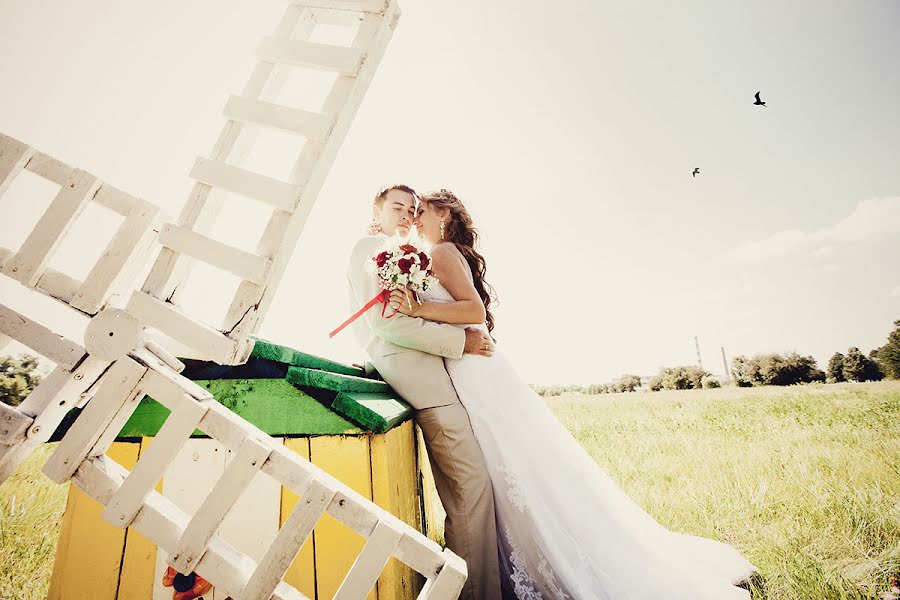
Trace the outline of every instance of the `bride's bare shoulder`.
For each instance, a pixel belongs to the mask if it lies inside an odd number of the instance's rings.
[[[463,260],[463,256],[458,249],[455,244],[449,242],[445,242],[433,246],[431,250],[432,259],[439,263],[454,260]]]

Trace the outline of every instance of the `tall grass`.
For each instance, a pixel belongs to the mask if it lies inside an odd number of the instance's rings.
[[[888,576],[900,573],[900,381],[871,384],[818,385],[787,388],[724,389],[609,396],[568,395],[548,400],[557,415],[597,461],[642,507],[669,528],[719,539],[735,545],[760,569],[762,578],[754,582],[753,598],[791,599],[874,598],[887,589]]]
[[[58,539],[60,519],[65,507],[68,485],[57,485],[49,481],[40,471],[56,444],[40,447],[0,488],[0,598],[7,600],[36,600],[46,598]]]
[[[900,573],[900,381],[869,384],[814,385],[789,388],[724,389],[589,396],[571,393],[547,401],[556,414],[604,469],[647,511],[669,528],[719,539],[735,545],[761,570],[761,577],[753,582],[754,599],[790,600],[875,598],[886,589],[889,576]],[[52,485],[39,471],[51,448],[45,446],[0,487],[0,599],[36,599],[46,596],[67,486]]]

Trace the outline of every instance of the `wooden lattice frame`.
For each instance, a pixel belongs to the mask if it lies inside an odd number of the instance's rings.
[[[37,446],[47,440],[72,406],[87,404],[43,468],[46,475],[56,482],[70,481],[105,506],[102,518],[119,527],[133,527],[169,554],[169,564],[182,571],[195,570],[235,599],[299,599],[305,597],[281,579],[323,513],[330,514],[368,540],[337,592],[337,598],[363,598],[392,555],[427,578],[419,598],[446,599],[457,597],[467,576],[465,562],[237,416],[180,373],[185,365],[144,333],[154,327],[208,359],[227,365],[247,361],[257,332],[326,175],[401,15],[395,0],[292,0],[273,35],[262,40],[257,51],[259,61],[241,95],[229,97],[225,107],[226,123],[209,158],[198,158],[190,175],[196,182],[178,222],[159,224],[157,207],[128,195],[17,140],[0,134],[0,196],[23,169],[60,184],[60,191],[18,252],[0,248],[0,272],[90,318],[83,345],[55,334],[43,324],[0,304],[0,345],[14,338],[58,365],[17,409],[0,404],[0,482]],[[232,506],[260,470],[300,496],[300,500],[259,563],[216,534]],[[196,514],[182,512],[153,486],[197,427],[236,455]],[[46,266],[74,220],[89,201],[95,201],[125,217],[105,252],[82,283]],[[189,260],[205,262],[237,275],[242,280],[221,328],[194,321],[177,306],[179,286],[191,272]],[[254,255],[205,236],[222,206],[209,198],[214,187],[270,204],[274,212]],[[236,167],[247,154],[253,136],[239,136],[246,122],[289,131],[307,139],[286,182]],[[130,472],[105,455],[108,448],[141,399],[148,393],[171,410],[155,440]],[[271,103],[281,84],[278,65],[297,65],[334,71],[339,74],[320,114]],[[106,305],[111,295],[126,284],[154,241],[160,252],[140,290],[133,291],[124,310]],[[309,42],[316,24],[359,26],[350,48]]]

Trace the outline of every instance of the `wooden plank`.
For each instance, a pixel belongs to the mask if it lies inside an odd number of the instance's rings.
[[[9,308],[0,303],[0,332],[12,338],[52,361],[61,368],[70,371],[85,357],[86,353],[83,347],[53,332],[48,328]]]
[[[314,478],[309,481],[307,489],[267,552],[241,591],[240,597],[247,600],[267,600],[271,595],[298,553],[305,540],[311,535],[314,527],[335,495],[335,491]]]
[[[186,228],[169,223],[162,225],[158,240],[160,245],[195,258],[244,279],[257,283],[265,283],[270,263],[270,259],[244,251]]]
[[[41,152],[36,151],[24,168],[28,171],[53,182],[61,186],[65,185],[66,181],[71,175],[73,171],[73,167],[53,157]]]
[[[378,433],[385,433],[400,423],[412,418],[413,414],[412,408],[393,394],[370,393],[360,392],[340,392],[330,408],[358,424],[365,429]]]
[[[2,196],[11,183],[32,157],[34,153],[34,149],[27,145],[11,137],[0,134],[0,198]]]
[[[316,527],[315,543],[317,598],[331,598],[336,594],[358,554],[364,546],[365,538],[329,514],[324,516]],[[368,437],[330,436],[310,438],[310,452],[312,463],[369,501],[372,496]],[[376,591],[366,596],[371,600],[376,600]]]
[[[54,600],[61,600],[65,598],[89,598],[93,600],[117,600],[116,594],[126,535],[126,531],[111,526],[100,518],[103,506],[74,486],[70,486],[65,511],[62,517],[58,544],[47,598]],[[109,456],[124,467],[131,467],[137,461],[140,444],[119,442],[109,448]]]
[[[170,558],[170,564],[180,572],[185,573],[191,572],[205,551],[209,542],[219,529],[226,516],[246,489],[271,452],[271,447],[253,438],[248,438],[243,443],[223,474],[189,523]]]
[[[94,265],[85,279],[78,289],[71,301],[72,306],[89,314],[95,314],[104,306],[111,295],[121,289],[123,285],[131,283],[131,278],[136,274],[135,269],[143,265],[155,236],[152,226],[158,215],[158,209],[154,207],[149,209],[136,209],[128,215],[106,247],[103,254]]]
[[[192,439],[186,442],[164,473],[162,481],[162,493],[179,509],[190,515],[197,515],[203,503],[212,491],[224,472],[227,450],[219,441],[208,439]],[[157,552],[153,581],[154,598],[172,598],[173,589],[162,586],[162,578],[169,561],[169,554],[164,548]],[[180,533],[178,541],[184,538],[185,530]]]
[[[117,600],[147,600],[153,596],[157,550],[156,546],[134,527],[126,529],[125,548],[122,561]],[[140,450],[137,458],[147,449],[151,440],[145,437],[140,443]],[[163,482],[161,480],[155,488],[158,493],[162,491]],[[130,468],[134,463],[125,466]],[[98,514],[97,520],[102,522]]]
[[[97,392],[92,400],[81,413],[79,417],[60,442],[55,450],[43,467],[43,472],[52,482],[63,483],[70,478],[84,459],[88,457],[92,449],[123,405],[140,392],[138,385],[147,369],[126,357],[116,362],[103,377]],[[106,452],[104,447],[100,452]]]
[[[403,535],[402,531],[388,522],[382,521],[377,524],[340,587],[334,596],[335,600],[353,600],[372,592],[377,580]]]
[[[290,366],[285,379],[294,385],[311,387],[339,392],[352,392],[379,393],[385,395],[390,395],[392,391],[389,385],[385,382],[366,378],[357,377],[302,367]]]
[[[163,363],[169,367],[176,373],[181,373],[185,367],[184,363],[162,346],[153,340],[148,338],[143,340],[145,347],[149,351]]]
[[[332,124],[332,120],[318,113],[254,99],[231,95],[227,102],[223,113],[226,118],[246,124],[254,124],[301,135],[307,138],[317,140],[326,138]]]
[[[287,64],[309,68],[336,72],[349,76],[356,76],[363,62],[365,54],[361,49],[296,40],[289,40],[273,37],[266,37],[261,40],[256,53],[258,59],[272,63]]]
[[[171,389],[179,389],[196,400],[212,400],[212,395],[207,389],[184,377],[158,357],[146,347],[139,345],[131,351],[131,356],[141,363],[146,365],[150,370],[145,383],[149,393],[164,395]],[[181,398],[177,395],[175,401]]]
[[[202,158],[197,158],[189,176],[202,183],[247,197],[270,205],[277,209],[293,213],[299,194],[299,187],[295,185],[285,182],[219,161]]]
[[[454,554],[449,550],[443,552],[446,561],[442,569],[434,579],[429,579],[418,596],[418,600],[446,600],[458,598],[467,577],[467,567],[465,562],[458,556]]]
[[[298,554],[293,561],[284,576],[284,581],[300,591],[308,597],[315,598],[315,585],[314,532],[303,544]],[[281,502],[279,527],[283,526],[299,500],[299,496],[287,487],[281,486]],[[309,438],[289,438],[284,440],[284,448],[296,454],[304,460],[309,461]]]
[[[415,430],[413,421],[407,421],[386,434],[372,437],[370,441],[373,501],[411,527],[421,531],[422,521],[420,514]],[[393,557],[387,564],[378,580],[379,598],[391,598],[397,600],[413,600],[425,581],[411,568]]]
[[[320,112],[327,115],[339,115],[328,139],[323,142],[307,142],[292,170],[289,181],[304,181],[304,187],[294,215],[274,214],[261,239],[259,251],[274,258],[268,285],[263,289],[245,282],[240,285],[225,318],[225,323],[232,337],[240,340],[257,331],[260,323],[268,311],[294,249],[333,161],[380,62],[400,15],[396,2],[392,2],[384,16],[367,14],[353,42],[353,47],[366,49],[367,57],[356,77],[338,77]]]
[[[232,509],[225,518],[217,534],[223,541],[238,549],[256,562],[261,561],[270,545],[274,542],[280,527],[281,483],[266,473],[257,471],[244,492],[236,501]],[[282,440],[277,438],[269,438],[266,442],[274,454],[276,448],[281,449]],[[213,600],[226,600],[228,594],[221,590],[216,590]],[[237,452],[229,448],[226,460],[233,460]],[[268,459],[262,465],[269,464]],[[226,468],[231,464],[226,461]]]
[[[175,305],[158,299],[140,290],[136,290],[129,299],[126,310],[134,315],[146,325],[154,328],[195,350],[205,358],[227,365],[236,343],[212,327],[197,322],[185,314]]]
[[[159,207],[148,201],[131,195],[107,183],[103,184],[94,196],[93,201],[125,217],[137,212],[141,213],[152,212],[159,213]]]
[[[388,4],[387,0],[289,0],[294,4],[299,4],[311,8],[317,8],[377,13],[384,12]]]
[[[294,366],[304,367],[348,375],[359,377],[365,377],[365,371],[361,368],[350,366],[324,358],[302,352],[289,347],[283,346],[261,339],[255,339],[252,355],[258,357]]]
[[[256,566],[253,561],[217,537],[212,541],[197,570],[217,587],[237,597]],[[187,522],[187,515],[158,493],[154,492],[148,496],[144,507],[136,517],[133,526],[161,549],[173,548]],[[80,489],[88,491],[89,495],[102,503],[109,503],[127,473],[118,464],[103,457],[88,459],[76,473],[73,481]],[[301,600],[305,597],[283,584],[275,586],[274,600]]]
[[[205,405],[186,403],[173,412],[146,453],[142,457],[108,504],[102,516],[106,521],[118,527],[127,527],[141,508],[145,499],[200,421],[207,409]]]
[[[66,274],[47,267],[34,287],[42,293],[69,305],[74,297],[82,282]]]
[[[0,445],[0,482],[4,481],[33,450],[48,440],[71,408],[77,403],[81,396],[102,374],[109,366],[109,362],[88,356],[73,373],[58,367],[37,386],[18,408],[25,415],[35,418],[26,433],[26,437],[13,446]]]
[[[315,20],[318,25],[351,27],[358,27],[362,21],[365,13],[331,8],[312,8],[311,11]]]
[[[41,277],[48,262],[67,232],[87,203],[100,186],[100,181],[90,174],[75,168],[66,179],[59,192],[26,239],[15,256],[9,259],[2,267],[3,273],[29,287],[33,287]]]
[[[185,287],[179,285],[189,276],[192,261],[178,260],[178,254],[168,249],[162,249],[141,289],[158,298],[166,298],[177,303],[180,292]],[[243,124],[227,120],[209,156],[210,160],[242,164],[256,139],[257,133],[252,127],[245,132]],[[210,199],[211,186],[197,181],[178,219],[178,224],[200,232],[207,231],[216,218],[223,202]],[[276,99],[286,80],[287,69],[267,62],[258,62],[240,95],[267,100]],[[297,6],[288,6],[274,32],[275,37],[307,39],[316,25],[309,11]]]
[[[15,408],[0,401],[0,444],[10,445],[24,439],[26,430],[31,426],[33,418],[23,414]]]

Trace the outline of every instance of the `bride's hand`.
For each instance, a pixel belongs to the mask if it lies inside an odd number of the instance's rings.
[[[393,310],[408,316],[416,316],[416,314],[419,304],[412,291],[407,289],[403,290],[394,290],[391,292],[390,305]]]

